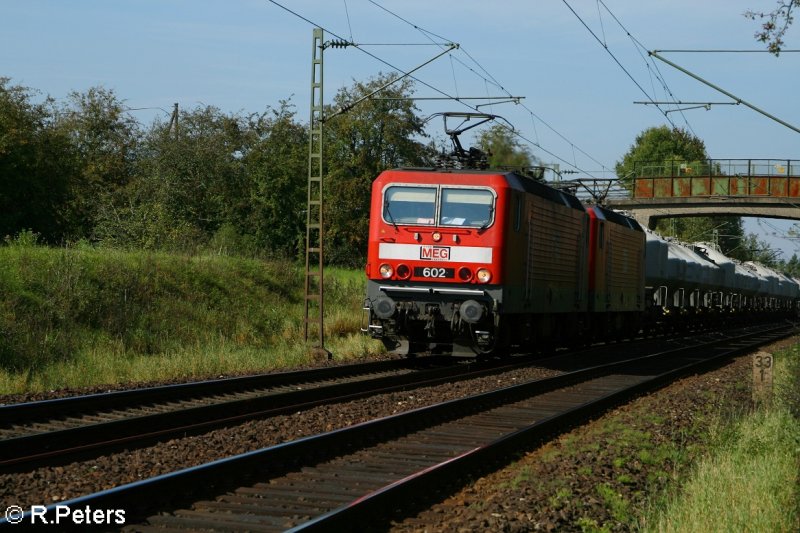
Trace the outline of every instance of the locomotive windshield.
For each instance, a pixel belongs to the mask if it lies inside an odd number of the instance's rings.
[[[489,226],[493,220],[495,195],[490,189],[475,188],[410,186],[389,186],[384,190],[383,218],[386,222],[396,225],[430,225],[476,227],[484,228]]]
[[[489,190],[481,189],[466,189],[444,188],[442,192],[441,201],[440,224],[451,226],[476,226],[481,227],[488,226],[492,218],[494,196]]]
[[[433,187],[389,187],[385,192],[383,213],[384,219],[394,224],[418,224],[433,225],[436,209],[436,197],[437,189]]]

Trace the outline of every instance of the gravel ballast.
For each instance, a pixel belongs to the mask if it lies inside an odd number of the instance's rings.
[[[703,375],[685,378],[661,390],[612,411],[597,420],[569,432],[519,458],[510,465],[479,479],[462,481],[463,488],[451,487],[439,495],[442,502],[410,518],[397,517],[392,527],[394,531],[578,531],[591,526],[617,531],[629,530],[632,516],[654,495],[681,474],[697,455],[702,454],[708,437],[706,423],[717,416],[731,416],[750,408],[751,359],[744,355],[721,368]],[[49,504],[232,455],[438,402],[555,374],[547,369],[531,368],[447,385],[389,394],[340,404],[317,407],[306,412],[245,423],[196,436],[170,440],[157,445],[63,465],[19,473],[0,475],[0,498],[4,507]],[[770,352],[779,344],[795,344],[797,338],[764,348]]]
[[[344,403],[321,406],[293,414],[246,422],[236,426],[218,429],[204,434],[171,440],[149,447],[102,456],[88,461],[75,462],[61,466],[40,468],[27,472],[0,475],[0,506],[18,505],[23,507],[53,503],[241,453],[277,444],[302,437],[349,426],[357,423],[440,402],[552,375],[559,372],[533,367],[466,381],[376,396]]]
[[[516,532],[537,531],[631,531],[650,504],[670,485],[680,482],[695,460],[707,452],[712,421],[738,416],[752,408],[752,358],[743,356],[712,372],[682,379],[662,389],[611,411],[594,421],[566,433],[491,474],[465,482],[465,487],[442,497],[443,501],[411,518],[397,519],[390,529],[395,532],[453,532],[486,531]],[[794,338],[763,348],[768,352],[797,343],[800,339]]]

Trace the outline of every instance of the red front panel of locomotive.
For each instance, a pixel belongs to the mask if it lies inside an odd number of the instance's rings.
[[[441,172],[422,170],[390,170],[382,173],[373,183],[368,258],[366,272],[369,279],[381,282],[395,281],[409,286],[413,282],[424,282],[477,285],[502,283],[502,263],[503,255],[500,251],[506,216],[507,183],[503,174],[474,172]]]

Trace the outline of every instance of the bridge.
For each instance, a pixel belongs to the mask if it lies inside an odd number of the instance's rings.
[[[622,180],[619,188],[609,187],[599,200],[609,207],[630,212],[642,225],[653,229],[660,219],[665,218],[723,215],[748,216],[800,220],[800,160],[754,159],[725,160],[636,162],[632,179]]]

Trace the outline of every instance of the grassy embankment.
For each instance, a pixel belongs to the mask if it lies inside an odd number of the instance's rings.
[[[214,255],[187,256],[99,249],[88,246],[52,248],[16,241],[0,247],[0,368],[0,394],[84,386],[239,373],[301,365],[311,359],[309,347],[303,343],[303,268],[287,262],[253,260]],[[378,344],[359,334],[364,283],[361,271],[326,269],[326,346],[337,359],[355,359],[380,350]]]
[[[700,531],[709,532],[784,532],[797,531],[800,524],[800,416],[800,345],[775,354],[775,382],[773,402],[745,416],[735,424],[712,427],[712,445],[708,454],[696,467],[685,483],[653,509],[652,516],[645,521],[647,531],[670,532]]]

